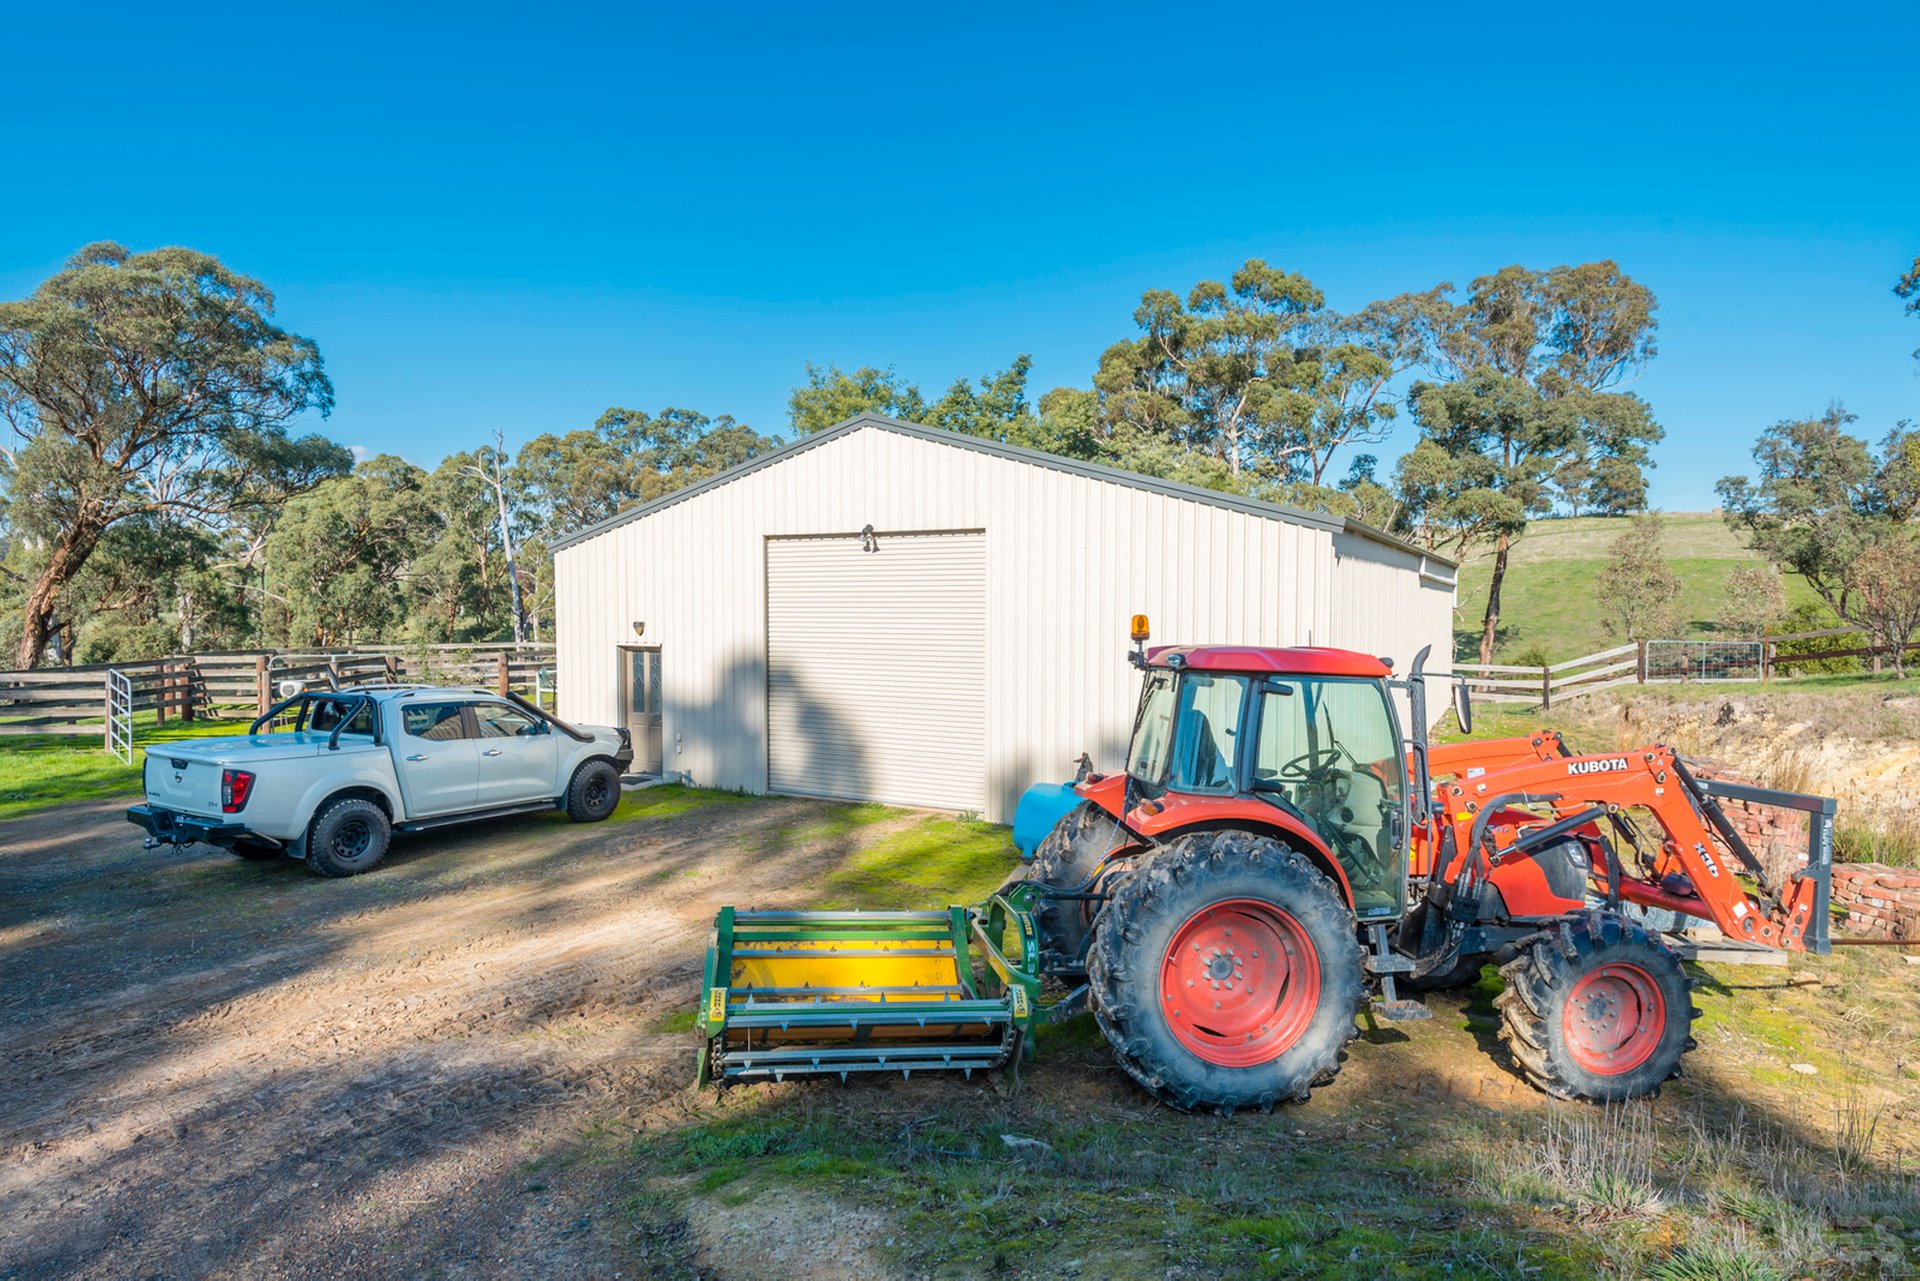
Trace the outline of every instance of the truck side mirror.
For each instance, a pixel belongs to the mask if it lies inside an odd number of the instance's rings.
[[[1469,685],[1464,679],[1456,679],[1454,690],[1454,708],[1461,733],[1469,736],[1472,732],[1472,711]]]

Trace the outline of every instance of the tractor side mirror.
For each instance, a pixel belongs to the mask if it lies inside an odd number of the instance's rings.
[[[1461,733],[1468,736],[1472,733],[1472,710],[1470,689],[1465,679],[1456,679],[1454,687],[1454,708]]]

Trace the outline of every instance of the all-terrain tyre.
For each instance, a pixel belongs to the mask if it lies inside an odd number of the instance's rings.
[[[1507,985],[1494,1004],[1502,1016],[1502,1035],[1518,1067],[1536,1087],[1554,1097],[1614,1101],[1655,1094],[1664,1081],[1678,1074],[1682,1055],[1695,1044],[1689,1034],[1691,1021],[1700,1015],[1691,1000],[1692,985],[1677,954],[1653,930],[1615,913],[1590,911],[1561,921],[1520,943],[1518,956],[1501,969]]]
[[[309,827],[306,855],[307,866],[318,875],[337,878],[361,874],[378,865],[387,854],[391,835],[391,825],[385,812],[372,801],[357,797],[346,797],[327,802],[316,814]]]
[[[1096,1017],[1121,1066],[1148,1091],[1175,1108],[1223,1112],[1304,1099],[1337,1072],[1367,995],[1354,915],[1332,882],[1299,853],[1273,838],[1228,829],[1175,838],[1116,888],[1096,927],[1089,960],[1089,980]]]
[[[278,845],[242,839],[227,847],[229,852],[240,858],[250,861],[267,861],[285,856],[285,847]]]
[[[566,794],[566,813],[574,822],[598,822],[610,817],[620,802],[620,775],[613,765],[603,760],[591,760],[582,764],[574,773]]]
[[[1026,880],[1061,891],[1085,891],[1088,878],[1117,843],[1118,824],[1106,810],[1091,802],[1082,803],[1060,820],[1039,845]],[[1040,898],[1037,905],[1036,920],[1043,972],[1073,976],[1086,973],[1085,942],[1093,927],[1096,903],[1086,900]]]

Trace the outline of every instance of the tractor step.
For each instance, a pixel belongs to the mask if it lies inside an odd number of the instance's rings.
[[[1376,1001],[1373,1007],[1379,1017],[1392,1021],[1417,1021],[1432,1018],[1432,1010],[1420,1001],[1408,999]]]

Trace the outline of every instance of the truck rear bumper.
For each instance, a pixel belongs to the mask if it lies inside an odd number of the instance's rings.
[[[246,838],[280,843],[253,833],[244,825],[201,816],[189,815],[148,804],[138,804],[127,808],[126,819],[148,832],[147,848],[169,845],[186,845],[201,843],[224,846]]]

